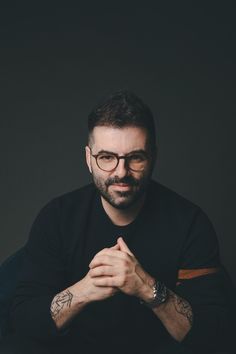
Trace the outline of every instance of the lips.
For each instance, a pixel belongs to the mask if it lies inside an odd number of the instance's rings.
[[[116,184],[112,184],[112,186],[116,191],[116,189],[119,190],[127,190],[131,189],[132,186],[130,184],[120,183],[114,183]]]
[[[114,186],[125,187],[129,187],[130,185],[129,184],[121,183],[117,183],[113,184]]]

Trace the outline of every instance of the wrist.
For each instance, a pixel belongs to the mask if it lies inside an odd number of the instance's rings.
[[[166,302],[168,298],[169,294],[168,290],[164,283],[163,283],[159,281],[155,281],[152,287],[152,294],[151,298],[141,299],[141,304],[143,304],[152,309],[164,305]]]
[[[145,281],[140,289],[138,296],[139,299],[143,302],[148,302],[152,301],[153,297],[153,287],[155,283],[155,279],[151,277]]]
[[[82,306],[80,305],[85,306],[93,301],[89,288],[86,284],[86,283],[85,279],[82,279],[70,287],[70,291],[72,292],[74,300],[75,305]]]

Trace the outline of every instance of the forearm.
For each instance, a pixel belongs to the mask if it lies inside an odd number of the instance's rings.
[[[192,327],[193,319],[193,314],[192,309],[189,303],[184,299],[180,297],[176,294],[170,290],[168,290],[169,296],[166,302],[153,309],[153,311],[159,318],[167,330],[171,335],[175,339],[180,342],[182,341]]]
[[[88,276],[66,289],[55,295],[52,301],[50,310],[52,318],[54,321],[58,329],[62,329],[68,325],[74,317],[78,315],[91,301],[95,301],[97,300],[96,296],[96,292],[91,288],[89,281]]]
[[[172,291],[168,289],[168,297],[166,301],[162,304],[156,306],[152,310],[164,325],[166,329],[175,340],[181,342],[192,327],[193,317],[192,309],[190,305],[187,301],[176,294]],[[153,285],[155,281],[153,278],[146,277],[148,278],[145,281],[145,285],[143,285],[141,294],[141,298],[144,302],[148,303],[152,302],[153,298]]]
[[[83,285],[83,281],[81,281],[55,295],[52,301],[50,310],[52,318],[54,321],[58,329],[61,329],[67,326],[75,316],[79,314],[86,305],[88,304],[89,300],[85,293]]]
[[[152,309],[155,314],[161,321],[167,330],[174,339],[181,342],[192,327],[193,319],[193,314],[192,309],[190,305],[187,301],[168,289],[168,298],[164,303],[157,306]],[[149,284],[149,289],[147,288],[145,292],[145,297],[142,299],[146,302],[152,301],[153,293],[152,289]]]
[[[67,326],[73,318],[77,315],[91,302],[103,300],[114,295],[118,290],[112,287],[98,287],[94,285],[94,281],[91,277],[89,271],[86,276],[81,280],[70,287],[61,292],[54,297],[51,303],[51,315],[58,329],[61,329]]]

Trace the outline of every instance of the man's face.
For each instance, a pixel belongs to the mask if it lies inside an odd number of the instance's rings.
[[[152,165],[150,153],[147,148],[148,144],[148,136],[145,128],[128,126],[129,127],[118,128],[102,126],[94,127],[90,141],[90,147],[86,146],[86,159],[89,169],[92,174],[95,185],[104,199],[112,206],[119,209],[125,209],[131,206],[143,196],[151,175]],[[116,168],[111,171],[104,171],[99,168],[96,162],[96,158],[91,155],[99,155],[105,152],[105,153],[111,153],[120,156],[135,156],[135,151],[147,156],[147,157],[143,164],[143,168],[139,171],[134,171],[130,169],[124,159],[120,159]],[[109,155],[105,157],[105,161],[108,160]]]

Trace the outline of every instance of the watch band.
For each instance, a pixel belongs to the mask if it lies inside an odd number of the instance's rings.
[[[168,290],[164,283],[160,282],[161,281],[156,281],[153,286],[152,288],[153,290],[153,298],[152,300],[148,302],[142,301],[140,302],[149,308],[151,308],[151,309],[158,306],[158,305],[162,304],[167,300],[168,296]]]

